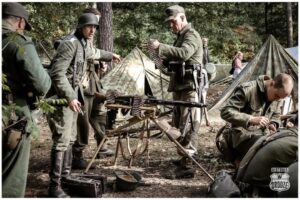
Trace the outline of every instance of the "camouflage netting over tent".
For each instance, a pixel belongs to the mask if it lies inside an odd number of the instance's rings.
[[[124,58],[122,62],[110,71],[101,81],[105,90],[114,89],[120,92],[124,95],[154,95],[157,99],[172,100],[172,94],[167,91],[168,86],[169,82],[169,78],[163,74],[157,69],[155,69],[155,65],[140,49],[136,47]]]
[[[296,99],[298,96],[298,62],[289,54],[286,51],[276,40],[271,34],[266,42],[252,60],[252,61],[247,64],[239,75],[232,83],[223,93],[220,98],[215,101],[209,111],[220,108],[225,105],[225,104],[228,99],[233,93],[235,88],[242,83],[254,80],[260,75],[267,75],[273,78],[278,74],[282,72],[290,71],[291,75],[295,82],[294,90]]]

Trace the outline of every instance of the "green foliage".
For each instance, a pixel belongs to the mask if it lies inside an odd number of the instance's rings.
[[[250,56],[257,52],[271,33],[284,47],[287,43],[286,34],[287,30],[286,25],[286,3],[257,2],[253,3],[247,2],[191,2],[185,3],[175,2],[185,8],[188,21],[198,30],[201,36],[209,38],[209,48],[214,61],[224,63],[230,62],[236,51],[241,50],[244,54],[245,61],[249,61],[252,57]],[[172,44],[176,36],[168,30],[168,24],[163,21],[166,17],[165,10],[168,6],[175,4],[171,2],[135,2],[131,3],[127,2],[113,2],[113,19],[114,51],[124,57],[134,48],[150,38],[157,39],[162,43]],[[32,13],[31,20],[30,20],[35,30],[29,33],[34,38],[48,42],[48,50],[53,50],[53,44],[54,40],[70,33],[75,27],[77,23],[77,18],[83,9],[89,5],[89,2],[79,3],[57,3],[27,3],[26,7]],[[294,45],[298,45],[298,3],[293,1],[292,5],[294,26]]]
[[[42,110],[43,112],[47,114],[52,113],[56,110],[56,106],[63,106],[68,104],[66,103],[68,103],[66,99],[43,99],[39,100],[36,104],[36,106]]]
[[[26,8],[31,14],[30,20],[33,30],[27,33],[35,40],[41,41],[46,41],[48,45],[47,44],[46,48],[48,52],[53,55],[54,51],[53,45],[56,40],[71,33],[72,30],[76,28],[77,24],[77,20],[83,9],[87,7],[88,3],[73,3],[61,2],[63,3],[56,2],[48,3],[26,3]]]
[[[2,91],[10,92],[10,89],[8,85],[7,84],[7,78],[6,74],[3,73],[2,76]]]

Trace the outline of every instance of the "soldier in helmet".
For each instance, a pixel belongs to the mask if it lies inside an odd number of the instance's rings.
[[[24,197],[27,177],[30,149],[31,138],[37,128],[32,113],[33,97],[44,96],[48,91],[51,85],[51,79],[43,67],[31,39],[24,35],[24,30],[31,31],[31,26],[28,22],[29,14],[20,3],[2,3],[2,68],[3,72],[7,77],[7,85],[11,91],[2,90],[2,108],[16,105],[21,111],[7,112],[3,108],[2,117],[2,197]]]
[[[56,111],[48,116],[48,122],[53,135],[53,144],[51,152],[51,166],[49,174],[50,178],[49,193],[49,197],[69,197],[63,190],[61,187],[61,180],[63,173],[66,178],[69,174],[71,169],[72,161],[69,157],[72,153],[72,145],[76,139],[77,131],[77,121],[78,113],[82,114],[82,108],[84,104],[84,99],[83,88],[81,80],[83,75],[86,70],[88,49],[88,40],[93,37],[98,27],[98,19],[94,14],[88,13],[84,13],[79,18],[77,27],[75,33],[68,36],[59,44],[56,55],[55,55],[51,64],[52,66],[50,73],[56,93],[59,98],[65,98],[69,105],[59,107]],[[65,158],[67,161],[63,162]]]
[[[85,114],[78,117],[77,128],[78,133],[77,138],[73,146],[73,156],[72,169],[85,169],[88,163],[83,156],[83,151],[88,144],[89,136],[89,125],[91,125],[94,131],[94,135],[98,145],[100,144],[105,134],[106,117],[106,113],[103,104],[104,100],[96,98],[96,94],[102,93],[103,96],[104,94],[103,88],[99,80],[100,78],[97,73],[102,63],[99,63],[99,60],[104,61],[111,61],[120,62],[120,56],[116,54],[106,51],[95,48],[93,44],[93,38],[88,40],[88,48],[89,50],[87,67],[84,78],[84,101],[85,103],[83,109]],[[113,151],[106,146],[105,142],[99,153],[99,157],[106,156],[113,156]],[[101,13],[95,8],[87,8],[83,13],[92,13],[96,15],[99,20]],[[93,164],[91,167],[94,168]]]

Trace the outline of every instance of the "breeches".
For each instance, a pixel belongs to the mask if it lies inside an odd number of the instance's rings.
[[[78,115],[77,113],[72,111],[69,107],[65,106],[61,106],[63,107],[58,107],[56,111],[53,113],[48,115],[47,118],[49,126],[52,132],[53,145],[52,149],[59,151],[66,151],[68,146],[73,144],[75,142],[77,133],[76,124]]]
[[[103,109],[102,107],[102,103],[93,96],[85,96],[84,102],[85,101],[84,107],[83,109],[84,115],[80,115],[78,116],[77,125],[77,139],[74,145],[73,146],[73,150],[76,151],[82,151],[88,143],[89,137],[89,124],[90,126],[90,123],[94,130],[94,136],[97,141],[97,143],[100,143],[105,134],[106,118],[106,113]]]
[[[185,141],[181,144],[184,145],[187,143],[192,142],[194,147],[196,147],[198,142],[197,140],[198,126],[196,126],[199,121],[199,117],[200,109],[198,108],[190,108],[190,112],[188,107],[179,106],[175,106],[174,109],[173,117],[172,121],[172,125],[180,129],[181,134],[183,134],[185,125],[187,124],[185,139],[182,141]],[[173,95],[173,99],[175,100],[193,102],[198,102],[198,99],[196,91],[181,91],[179,92],[174,92]],[[193,126],[194,126],[194,131],[191,130],[190,120],[189,117],[190,117],[189,112],[191,113]]]
[[[9,197],[24,197],[27,179],[29,159],[30,154],[31,140],[31,136],[26,135],[24,134],[21,140],[14,150],[10,151],[6,151],[6,153],[2,155],[2,197],[6,198]]]

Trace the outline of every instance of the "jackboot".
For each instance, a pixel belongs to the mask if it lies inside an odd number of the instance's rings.
[[[86,168],[88,164],[86,160],[85,161],[83,157],[83,153],[82,151],[78,151],[78,152],[73,151],[73,158],[72,165],[72,169],[81,169],[81,170]]]
[[[71,165],[72,163],[72,169],[80,169],[82,170],[87,168],[88,164],[88,163],[83,157],[83,152],[81,151],[76,151],[78,152],[73,151],[73,159]],[[93,163],[90,168],[91,169],[95,169],[95,165]]]
[[[102,147],[98,153],[96,158],[100,159],[103,158],[110,157],[114,155],[114,151],[108,148],[107,143],[106,145],[106,141],[105,141]],[[101,141],[98,142],[97,140],[97,145],[98,147]]]
[[[66,179],[69,175],[70,177],[72,166],[73,153],[72,150],[72,145],[69,145],[67,149],[64,153],[63,165],[62,172],[62,179]]]
[[[71,197],[67,195],[61,187],[61,182],[62,168],[64,156],[64,152],[62,151],[51,150],[51,165],[49,174],[50,180],[49,189],[48,191],[49,197],[64,198],[68,198]]]

